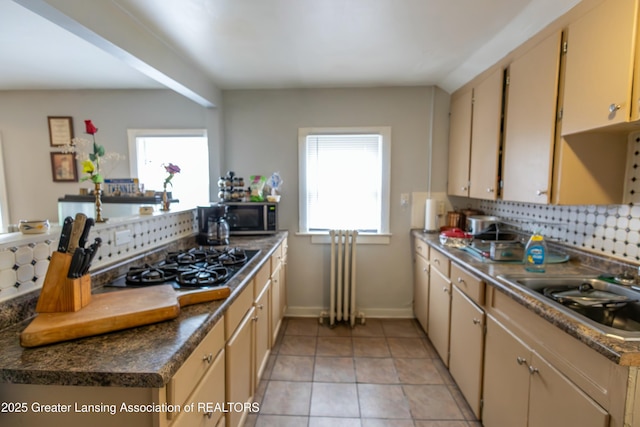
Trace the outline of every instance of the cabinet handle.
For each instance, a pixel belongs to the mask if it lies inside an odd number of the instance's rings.
[[[423,269],[423,272],[427,273],[427,269],[425,266]]]
[[[258,304],[257,307],[258,309],[263,310],[264,306],[263,304]]]
[[[473,319],[473,324],[477,325],[481,324],[481,320],[480,320],[476,318]]]
[[[211,419],[213,415],[213,412],[209,412],[202,414],[209,419]]]
[[[212,362],[213,358],[213,357],[212,353],[208,353],[210,354],[204,356],[203,359],[203,361],[206,361],[209,365]]]
[[[530,365],[529,366],[528,368],[531,375],[539,373],[539,370],[536,368]]]
[[[462,188],[461,186],[461,191],[467,191],[468,189],[468,187],[464,186]]]
[[[494,189],[492,188],[487,188],[487,193],[493,193],[494,191]]]
[[[256,322],[260,319],[258,318],[260,317],[256,316],[251,319],[251,320],[255,322]]]
[[[444,287],[446,288],[443,288],[443,292],[448,293],[448,288]]]
[[[609,107],[609,113],[613,113],[620,109],[622,107],[618,104],[612,103]]]
[[[522,357],[517,356],[516,360],[519,365],[522,365],[526,363],[526,359]]]
[[[457,280],[458,283],[466,285],[466,283],[464,279],[460,277],[458,277]]]
[[[548,190],[537,190],[536,192],[537,196],[546,195],[548,192]]]
[[[436,259],[433,260],[434,264],[438,264],[438,265],[440,264],[440,260],[436,258]]]

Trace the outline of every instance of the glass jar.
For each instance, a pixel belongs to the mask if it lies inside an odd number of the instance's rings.
[[[217,184],[218,184],[218,188],[224,188],[226,185],[226,181],[225,177],[220,176],[218,181]]]
[[[225,191],[223,189],[219,189],[218,194],[218,198],[220,201],[224,201],[225,199]]]
[[[245,183],[244,184],[244,179],[245,178],[241,177],[236,178],[238,179],[238,186],[240,187],[244,187]]]

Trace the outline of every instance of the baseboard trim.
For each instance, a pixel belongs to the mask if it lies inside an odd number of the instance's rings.
[[[365,318],[415,318],[412,309],[393,309],[371,308],[358,308],[356,312],[365,314]],[[328,313],[328,308],[324,307],[292,307],[290,306],[286,308],[285,316],[290,317],[319,317],[321,313]]]

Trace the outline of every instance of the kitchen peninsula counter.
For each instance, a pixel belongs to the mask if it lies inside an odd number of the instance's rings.
[[[275,250],[287,237],[288,233],[284,231],[268,236],[232,237],[230,246],[261,250],[227,284],[231,289],[231,295],[223,300],[208,302],[182,307],[176,319],[107,334],[33,348],[20,347],[19,336],[32,319],[25,320],[0,331],[0,383],[46,385],[103,386],[154,388],[163,388],[218,321],[223,321],[224,313],[245,287],[249,285],[253,277],[263,264],[267,263]]]
[[[498,275],[522,274],[526,273],[522,264],[516,263],[484,262],[462,249],[444,246],[440,244],[438,234],[431,234],[413,230],[411,234],[414,239],[419,239],[448,256],[451,260],[486,281],[487,285],[495,287],[497,290],[578,340],[618,365],[633,366],[640,366],[640,341],[626,341],[608,336],[603,333],[583,325],[572,317],[565,314],[551,305],[533,297],[518,287],[497,279]],[[596,276],[601,274],[605,271],[610,272],[606,262],[598,264],[598,261],[591,263],[583,262],[572,258],[568,263],[546,264],[546,274],[568,275],[581,274]],[[569,252],[574,250],[567,248]]]

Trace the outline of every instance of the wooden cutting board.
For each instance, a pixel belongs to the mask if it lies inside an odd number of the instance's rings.
[[[169,285],[159,285],[150,287],[119,291],[93,295],[90,303],[79,311],[73,312],[39,313],[20,335],[20,342],[23,347],[32,347],[136,327],[176,318],[180,312],[180,308],[188,305],[227,298],[230,294],[230,290],[227,286],[187,291],[178,293]]]

